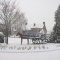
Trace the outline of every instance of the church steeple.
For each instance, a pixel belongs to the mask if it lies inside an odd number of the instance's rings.
[[[45,26],[45,22],[43,22],[44,27]]]
[[[36,26],[35,22],[33,26]]]
[[[46,30],[45,22],[43,22],[43,28],[45,35],[47,32],[47,28]]]

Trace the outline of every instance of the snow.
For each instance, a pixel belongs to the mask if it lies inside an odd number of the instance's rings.
[[[32,44],[31,42],[30,43],[29,45],[27,45],[27,40],[26,39],[23,40],[23,44],[21,45],[20,41],[22,40],[20,38],[9,38],[9,44],[7,45],[5,43],[4,44],[0,44],[0,60],[60,60],[60,44],[59,43],[57,44],[57,43],[38,44],[36,45],[36,44]],[[30,41],[31,41],[31,40]]]
[[[14,37],[11,38],[10,36],[8,39],[8,41],[9,39],[8,44],[20,44],[21,46],[21,38],[18,38],[18,36],[16,37],[12,38]],[[27,39],[23,39],[23,44],[27,44]],[[31,41],[31,40],[30,39],[30,41]]]

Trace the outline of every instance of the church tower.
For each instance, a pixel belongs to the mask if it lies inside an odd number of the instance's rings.
[[[45,35],[47,32],[46,25],[45,27],[45,22],[43,22],[43,30]]]

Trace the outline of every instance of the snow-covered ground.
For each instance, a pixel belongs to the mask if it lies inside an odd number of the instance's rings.
[[[53,51],[45,52],[41,52],[29,53],[0,53],[0,60],[60,60],[60,51],[59,50],[57,51]]]
[[[9,36],[8,40],[8,44],[21,44],[21,38],[16,37],[14,38],[12,37],[11,39]],[[23,44],[27,44],[27,39],[23,39]],[[30,41],[31,41],[31,40],[30,39]]]
[[[0,44],[0,60],[60,60],[60,44],[55,43],[57,44],[52,43],[42,44],[34,45],[31,43],[31,39],[30,41],[30,43],[31,44],[27,45],[27,41],[25,38],[23,41],[23,45],[20,44],[20,40],[22,39],[18,38],[9,38],[9,44],[8,45],[4,44]]]
[[[9,45],[4,44],[0,44],[0,52],[11,53],[29,53],[36,52],[40,52],[53,51],[60,50],[60,44],[52,44],[46,43],[48,44],[37,44],[39,45],[33,44],[28,45],[26,44],[21,45],[17,44],[7,44]]]

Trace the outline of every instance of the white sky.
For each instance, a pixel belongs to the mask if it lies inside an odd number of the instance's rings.
[[[60,0],[16,0],[17,4],[19,4],[19,5],[18,9],[19,7],[24,14],[25,12],[25,16],[28,21],[27,29],[31,28],[32,26],[33,28],[33,25],[35,22],[37,27],[42,27],[43,25],[43,21],[45,21],[46,25],[47,31],[51,31],[54,25],[54,22],[55,18],[54,20],[55,12],[57,9],[60,3]],[[11,0],[13,1],[15,0]]]
[[[54,25],[54,19],[55,11],[57,10],[59,3],[60,5],[60,0],[16,0],[21,2],[19,4],[20,6],[23,13],[24,11],[25,15],[25,16],[28,21],[28,26],[27,24],[28,28],[34,27],[33,26],[33,24],[36,23],[37,27],[42,27],[43,25],[42,24],[44,20],[46,22],[46,26],[48,31],[51,31]]]

